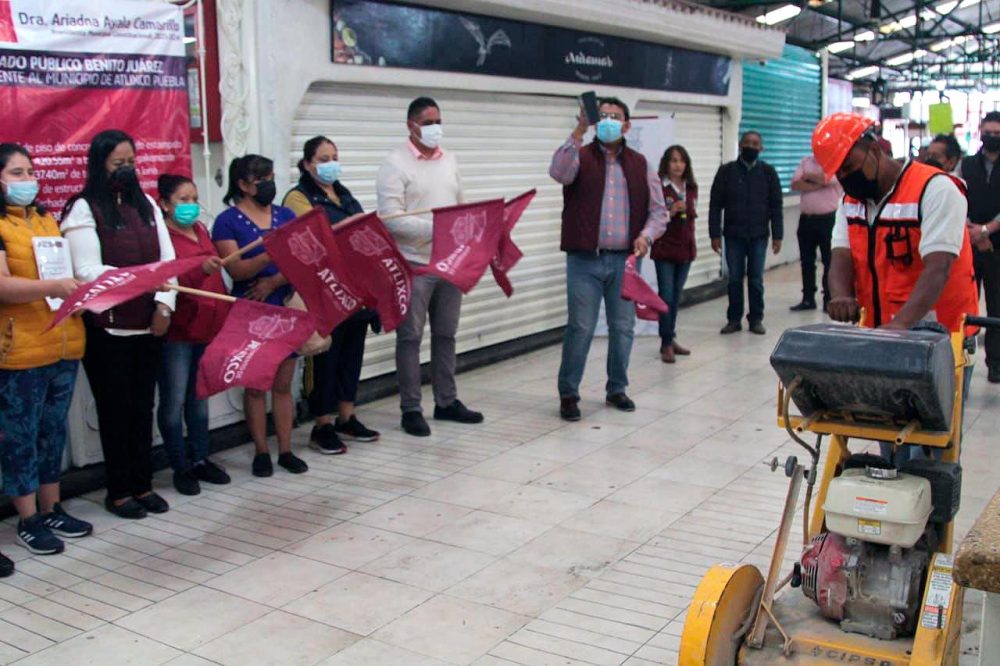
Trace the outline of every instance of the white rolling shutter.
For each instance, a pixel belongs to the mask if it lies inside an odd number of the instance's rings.
[[[708,233],[708,212],[710,188],[716,172],[722,162],[722,109],[718,107],[673,105],[660,102],[639,101],[635,115],[674,115],[674,142],[683,145],[690,154],[694,169],[694,174],[699,187],[698,216],[696,227],[698,255],[691,268],[686,288],[696,287],[720,279],[720,258],[711,249]]]
[[[302,101],[293,124],[293,151],[288,160],[291,181],[298,179],[296,167],[303,143],[314,135],[326,135],[337,144],[344,169],[342,181],[369,212],[376,208],[375,183],[377,169],[387,154],[406,140],[405,114],[409,101],[420,95],[431,95],[441,107],[444,124],[443,149],[453,151],[458,161],[466,199],[509,198],[535,187],[539,193],[515,229],[513,237],[525,256],[510,274],[515,293],[508,301],[487,271],[479,285],[464,298],[457,342],[459,354],[565,325],[565,258],[559,250],[561,189],[547,174],[552,153],[569,136],[578,106],[573,98],[335,84],[326,82],[313,84]],[[362,377],[376,376],[395,371],[393,334],[370,337]],[[422,359],[429,356],[429,335],[425,335]]]

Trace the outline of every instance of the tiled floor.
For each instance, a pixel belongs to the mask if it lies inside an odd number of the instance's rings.
[[[603,407],[604,341],[595,344],[586,376],[582,423],[567,425],[558,420],[553,392],[559,351],[553,347],[460,377],[462,398],[488,415],[480,428],[432,423],[434,437],[420,441],[401,435],[394,399],[363,407],[363,420],[385,432],[381,443],[354,446],[346,457],[322,457],[306,449],[310,473],[259,480],[249,474],[250,450],[246,446],[223,455],[235,483],[186,499],[171,491],[167,473],[157,475],[157,486],[174,506],[169,513],[133,523],[114,519],[99,507],[100,493],[67,503],[73,512],[96,523],[97,535],[73,543],[58,557],[30,557],[15,543],[10,522],[0,527],[0,550],[17,558],[18,574],[0,582],[0,663],[39,664],[303,665],[410,664],[674,664],[685,607],[705,568],[719,560],[767,563],[786,485],[783,474],[772,474],[761,461],[795,451],[774,424],[775,378],[766,361],[780,329],[821,318],[786,312],[796,296],[796,269],[787,267],[768,274],[769,335],[718,336],[724,306],[719,300],[682,311],[681,340],[695,351],[672,367],[658,362],[656,340],[639,339],[633,353],[630,391],[640,408],[630,415]],[[963,507],[958,530],[964,532],[1000,483],[1000,468],[990,463],[989,444],[1000,427],[1000,390],[987,384],[979,367],[968,408]],[[968,662],[978,627],[977,594],[971,594],[966,618]],[[295,441],[303,445],[309,431],[300,428]]]

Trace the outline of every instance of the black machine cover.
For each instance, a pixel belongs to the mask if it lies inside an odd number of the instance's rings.
[[[790,397],[802,415],[811,416],[820,411],[835,411],[847,414],[860,421],[891,421],[902,426],[917,418],[925,431],[949,431],[951,426],[955,386],[955,364],[953,352],[948,334],[927,330],[904,331],[856,328],[848,325],[825,323],[788,329],[783,333],[769,359],[784,386],[788,387],[797,376],[802,380]]]

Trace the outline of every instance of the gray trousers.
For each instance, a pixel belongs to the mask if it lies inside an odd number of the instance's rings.
[[[435,404],[444,407],[451,405],[457,398],[455,375],[456,362],[455,341],[461,307],[462,293],[456,286],[435,276],[423,275],[413,279],[410,309],[404,322],[396,331],[396,362],[402,412],[421,412],[421,383],[420,350],[425,323],[430,319],[431,339],[431,378]]]

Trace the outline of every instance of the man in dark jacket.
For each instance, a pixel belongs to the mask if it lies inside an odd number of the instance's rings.
[[[958,175],[965,180],[967,185],[968,215],[967,223],[970,240],[974,248],[974,263],[977,281],[985,292],[987,316],[1000,317],[1000,174],[997,169],[1000,158],[1000,112],[994,111],[985,115],[981,124],[982,148],[974,155],[968,156],[961,161]],[[1000,331],[987,328],[985,342],[988,379],[991,383],[1000,383]]]
[[[764,312],[764,291],[763,278],[768,236],[772,237],[772,249],[775,255],[780,252],[783,235],[782,198],[780,179],[772,166],[758,159],[763,147],[761,135],[755,131],[747,131],[741,136],[739,158],[720,167],[713,182],[710,197],[709,232],[713,251],[722,254],[722,237],[725,237],[725,258],[728,271],[728,297],[727,323],[719,333],[728,334],[742,330],[741,320],[744,313],[744,276],[748,282],[749,304],[748,322],[750,331],[763,336],[766,332],[762,323]]]

